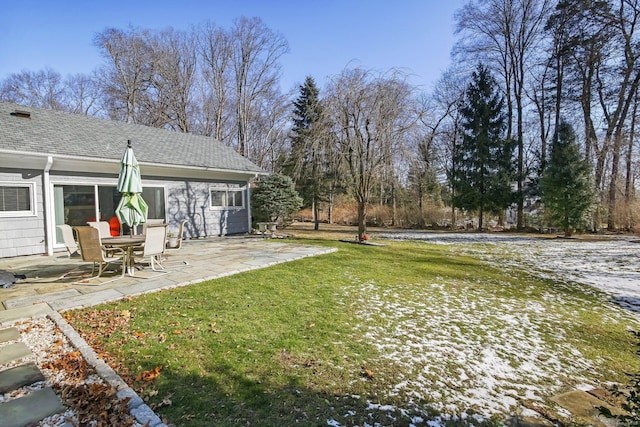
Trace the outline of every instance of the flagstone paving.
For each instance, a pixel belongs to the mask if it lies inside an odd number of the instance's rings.
[[[0,404],[0,418],[4,427],[22,427],[32,425],[50,416],[64,411],[65,409],[61,401],[55,393],[49,386],[32,392],[25,396]]]
[[[21,387],[45,380],[44,376],[34,363],[27,363],[27,364],[8,369],[4,371],[0,372],[0,393],[6,393],[17,389]]]
[[[0,415],[1,425],[5,427],[22,427],[36,423],[47,417],[64,411],[65,409],[60,399],[49,386],[9,401],[0,403]],[[44,376],[34,363],[25,363],[0,372],[0,393],[7,393],[17,390],[22,387],[46,380]],[[0,365],[12,362],[18,362],[22,359],[31,355],[31,350],[22,342],[12,342],[19,339],[19,331],[15,328],[0,329]]]

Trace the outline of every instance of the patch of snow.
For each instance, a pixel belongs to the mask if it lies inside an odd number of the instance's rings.
[[[519,405],[523,399],[542,403],[543,399],[567,384],[577,382],[590,390],[593,379],[581,377],[594,366],[566,340],[562,325],[567,319],[537,302],[483,294],[472,286],[461,284],[459,293],[453,293],[446,283],[417,284],[407,293],[407,285],[378,287],[373,283],[362,283],[351,277],[351,284],[344,288],[350,300],[357,301],[357,320],[353,327],[356,333],[377,348],[381,357],[399,369],[387,396],[405,396],[414,410],[423,410],[424,417],[411,418],[404,409],[382,404],[370,404],[367,409],[392,412],[399,410],[416,424],[426,421],[429,426],[440,427],[448,421],[468,417],[480,422],[496,414],[540,415]],[[431,233],[393,232],[375,237],[421,240],[444,245],[455,244],[456,253],[464,252],[497,266],[524,268],[537,276],[556,280],[559,288],[571,282],[584,284],[609,294],[611,300],[640,313],[640,258],[636,253],[640,245],[621,238],[598,241],[535,238],[485,233]],[[552,305],[562,295],[551,290],[542,297]],[[427,413],[435,408],[441,415],[435,419]],[[549,333],[554,335],[554,346],[547,345]],[[576,304],[576,312],[590,309]],[[417,402],[428,402],[429,407],[419,407]]]

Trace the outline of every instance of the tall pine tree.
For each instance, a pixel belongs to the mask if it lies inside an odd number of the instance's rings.
[[[562,228],[566,236],[570,236],[574,230],[586,224],[586,215],[593,202],[593,194],[589,163],[580,152],[576,139],[575,133],[571,125],[563,121],[558,128],[558,133],[552,145],[550,157],[540,182],[542,194],[541,199],[553,222]]]
[[[329,172],[328,167],[330,163],[326,143],[326,130],[323,119],[323,110],[319,95],[319,91],[312,77],[307,77],[304,84],[300,88],[300,94],[294,102],[292,137],[291,155],[285,169],[286,173],[294,179],[297,191],[303,196],[305,206],[311,208],[313,212],[316,231],[318,229],[319,219],[320,201],[324,199],[327,193],[328,178]]]
[[[513,154],[515,146],[514,142],[505,140],[503,136],[506,124],[506,116],[504,112],[504,99],[499,93],[496,81],[481,63],[472,75],[472,80],[467,89],[460,110],[462,121],[463,136],[461,141],[454,149],[454,166],[452,176],[453,192],[453,203],[455,207],[478,213],[478,229],[482,230],[485,213],[501,214],[514,200],[512,185],[514,174]]]

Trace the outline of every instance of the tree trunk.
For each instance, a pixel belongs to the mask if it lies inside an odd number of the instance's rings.
[[[314,195],[312,202],[312,206],[314,223],[314,230],[317,231],[319,230],[319,222],[320,220],[319,215],[320,217],[319,209],[319,205]]]
[[[452,203],[451,210],[451,227],[452,231],[456,229],[456,209],[454,205]]]
[[[396,199],[395,184],[392,184],[392,191],[391,195],[392,199],[392,219],[391,226],[395,226],[396,224],[396,216],[397,212]]]
[[[638,93],[636,92],[630,126],[626,157],[626,166],[625,189],[625,201],[629,207],[632,198],[633,186],[633,174],[632,170],[633,158],[633,142],[635,138],[635,128],[638,105]]]
[[[363,237],[366,233],[366,203],[363,201],[358,201],[358,211],[357,209],[358,217],[358,235],[357,237],[359,242],[362,242],[364,240]]]
[[[607,227],[609,231],[616,231],[617,227],[616,223],[617,205],[616,201],[618,181],[618,174],[620,158],[620,152],[622,141],[621,142],[622,136],[617,133],[615,136],[612,153],[612,163],[609,187],[609,191]]]
[[[327,219],[329,224],[333,224],[333,192],[331,189],[329,193],[328,213],[328,219]]]

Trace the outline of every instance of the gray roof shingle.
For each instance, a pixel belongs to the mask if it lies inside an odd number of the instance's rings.
[[[31,152],[43,155],[57,155],[120,160],[126,148],[127,140],[131,140],[138,162],[209,168],[230,171],[264,173],[261,168],[213,138],[140,125],[119,122],[56,111],[22,106],[11,103],[0,103],[0,149],[21,152]],[[13,114],[17,110],[30,112],[30,118],[19,117]]]

